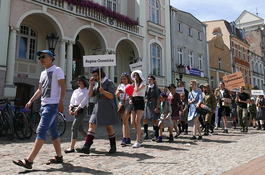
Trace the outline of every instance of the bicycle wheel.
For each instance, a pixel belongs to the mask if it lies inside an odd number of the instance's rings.
[[[7,127],[4,117],[2,115],[2,111],[0,111],[0,137],[5,137],[7,132]]]
[[[25,138],[30,139],[32,136],[33,132],[32,125],[32,121],[31,123],[30,119],[28,115],[26,115],[28,122],[28,131],[25,137]]]
[[[7,112],[3,112],[2,114],[3,120],[6,126],[6,137],[11,140],[14,138],[14,128],[13,123],[8,113]]]
[[[32,124],[32,129],[35,134],[37,129],[37,128],[39,124],[41,117],[39,112],[35,112],[32,116],[31,118]]]
[[[62,136],[64,133],[66,129],[66,121],[63,115],[64,114],[58,113],[58,115],[56,117],[56,122],[57,130],[60,136]]]
[[[28,130],[29,130],[28,123],[26,115],[22,112],[18,112],[15,116],[14,124],[15,128],[15,132],[18,138],[18,139],[23,140],[27,134]]]

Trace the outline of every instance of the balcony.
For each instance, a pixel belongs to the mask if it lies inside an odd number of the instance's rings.
[[[165,33],[165,28],[162,26],[157,24],[150,21],[147,22],[148,28],[148,30],[147,30],[150,34],[154,34],[154,35],[158,34],[162,37],[164,37]]]
[[[72,14],[80,16],[97,21],[109,26],[122,30],[124,30],[127,32],[133,33],[134,34],[141,35],[140,28],[140,26],[138,25],[132,26],[113,18],[108,17],[103,14],[102,13],[90,8],[77,5],[69,4],[64,0],[26,0],[29,1],[33,1],[45,5],[56,8],[57,9],[65,11]]]

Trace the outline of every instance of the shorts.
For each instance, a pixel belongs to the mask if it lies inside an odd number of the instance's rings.
[[[58,104],[49,104],[41,107],[40,111],[41,115],[41,119],[37,129],[37,135],[36,139],[40,139],[45,141],[46,139],[46,135],[47,131],[50,137],[52,141],[53,140],[58,139],[59,135],[57,131],[56,122],[56,117],[58,113],[58,108],[57,110]]]
[[[138,110],[144,110],[145,106],[144,99],[143,97],[136,96],[138,97],[134,97],[132,98],[132,102],[133,104],[131,106],[131,110],[135,111]]]
[[[131,109],[131,105],[129,104],[129,100],[124,100],[126,101],[123,100],[118,103],[124,104],[123,105],[125,109],[125,110],[130,111]]]

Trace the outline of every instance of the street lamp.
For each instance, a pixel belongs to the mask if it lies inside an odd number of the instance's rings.
[[[177,70],[178,70],[179,76],[180,77],[175,79],[178,81],[182,81],[183,75],[185,71],[185,66],[180,64],[181,65],[176,65]]]
[[[57,42],[59,38],[60,37],[56,37],[53,32],[52,34],[51,32],[51,34],[49,37],[47,34],[46,39],[48,43],[48,47],[49,49],[53,54],[55,56],[54,52]]]

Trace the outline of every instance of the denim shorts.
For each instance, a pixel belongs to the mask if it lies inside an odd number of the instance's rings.
[[[45,141],[46,139],[46,133],[48,133],[52,141],[53,140],[58,139],[59,135],[57,131],[56,123],[56,119],[55,119],[58,113],[58,108],[57,110],[58,104],[49,104],[47,105],[42,106],[40,110],[41,114],[41,119],[37,129],[37,135],[36,139],[41,139]]]

